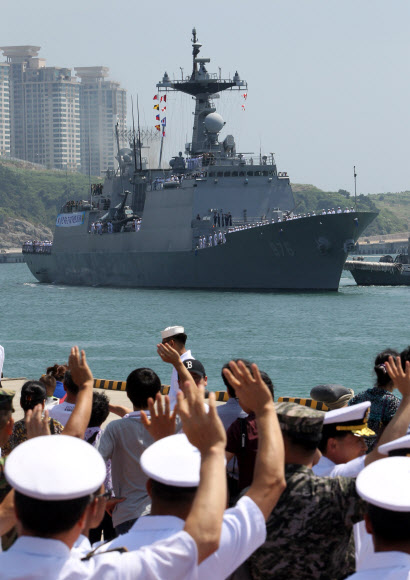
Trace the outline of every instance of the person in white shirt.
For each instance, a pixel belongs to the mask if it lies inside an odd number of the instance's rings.
[[[3,368],[5,355],[4,352],[4,347],[0,345],[0,387],[1,385],[1,380],[3,373],[2,374]]]
[[[408,580],[410,576],[410,466],[409,457],[389,457],[373,463],[365,468],[359,475],[356,482],[357,493],[368,503],[368,509],[365,515],[365,523],[367,532],[372,535],[375,553],[371,553],[364,561],[361,569],[348,578],[356,580]]]
[[[164,329],[161,333],[162,344],[168,344],[177,351],[182,362],[188,359],[193,359],[191,351],[185,348],[187,337],[183,326],[172,326]],[[169,395],[171,407],[172,410],[176,404],[177,394],[179,390],[178,378],[178,374],[175,368],[173,368],[171,378]]]
[[[49,412],[49,416],[65,426],[73,411],[77,400],[77,396],[79,391],[78,386],[73,382],[70,371],[66,371],[64,378],[64,389],[67,394],[67,396],[64,402],[55,406],[53,406]]]

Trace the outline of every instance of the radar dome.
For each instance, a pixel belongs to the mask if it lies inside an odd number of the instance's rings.
[[[210,113],[205,117],[205,121],[204,121],[207,131],[211,133],[218,133],[223,127],[225,123],[224,122],[223,118],[217,113]]]

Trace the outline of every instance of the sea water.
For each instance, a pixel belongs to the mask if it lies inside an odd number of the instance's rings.
[[[171,367],[161,361],[156,352],[161,330],[170,325],[183,325],[188,335],[187,346],[206,368],[209,389],[216,390],[223,388],[220,373],[222,365],[230,359],[243,357],[256,362],[273,380],[277,396],[309,396],[310,389],[317,384],[339,383],[358,391],[372,386],[374,381],[373,366],[375,355],[386,347],[402,349],[410,343],[407,314],[410,310],[410,287],[358,287],[349,273],[343,273],[339,292],[271,293],[245,292],[98,288],[39,284],[33,277],[25,264],[1,264],[0,269],[0,343],[5,347],[4,376],[38,379],[48,365],[66,363],[71,346],[77,344],[86,351],[87,359],[95,377],[113,380],[125,380],[130,371],[138,367],[150,367],[156,371],[164,384],[169,384]]]

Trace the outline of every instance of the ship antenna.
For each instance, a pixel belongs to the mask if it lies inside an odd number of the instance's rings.
[[[195,74],[197,70],[197,65],[195,61],[195,60],[198,55],[200,51],[200,45],[197,44],[197,37],[196,28],[194,27],[192,31],[192,35],[193,51],[193,65],[192,80],[195,76]]]
[[[357,211],[357,204],[356,187],[356,179],[357,175],[356,170],[354,165],[354,184],[355,200],[355,211]]]
[[[133,133],[133,141],[134,161],[134,165],[135,173],[137,173],[137,166],[136,149],[135,130],[134,115],[133,102],[133,98],[131,94],[132,113]]]
[[[138,137],[139,147],[140,167],[141,172],[142,170],[142,145],[141,141],[140,124],[139,108],[139,104],[138,95],[137,96],[137,110],[138,130]]]

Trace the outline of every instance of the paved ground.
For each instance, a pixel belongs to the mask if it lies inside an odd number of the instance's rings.
[[[15,411],[13,415],[16,422],[25,416],[19,404],[21,388],[27,379],[22,378],[14,379],[2,379],[2,387],[16,391],[16,394],[14,398],[14,407]],[[130,403],[124,391],[119,391],[99,389],[97,390],[106,393],[112,404],[131,407]],[[118,419],[117,415],[111,413],[104,424],[105,425],[113,420]],[[224,403],[217,402],[217,405]]]

